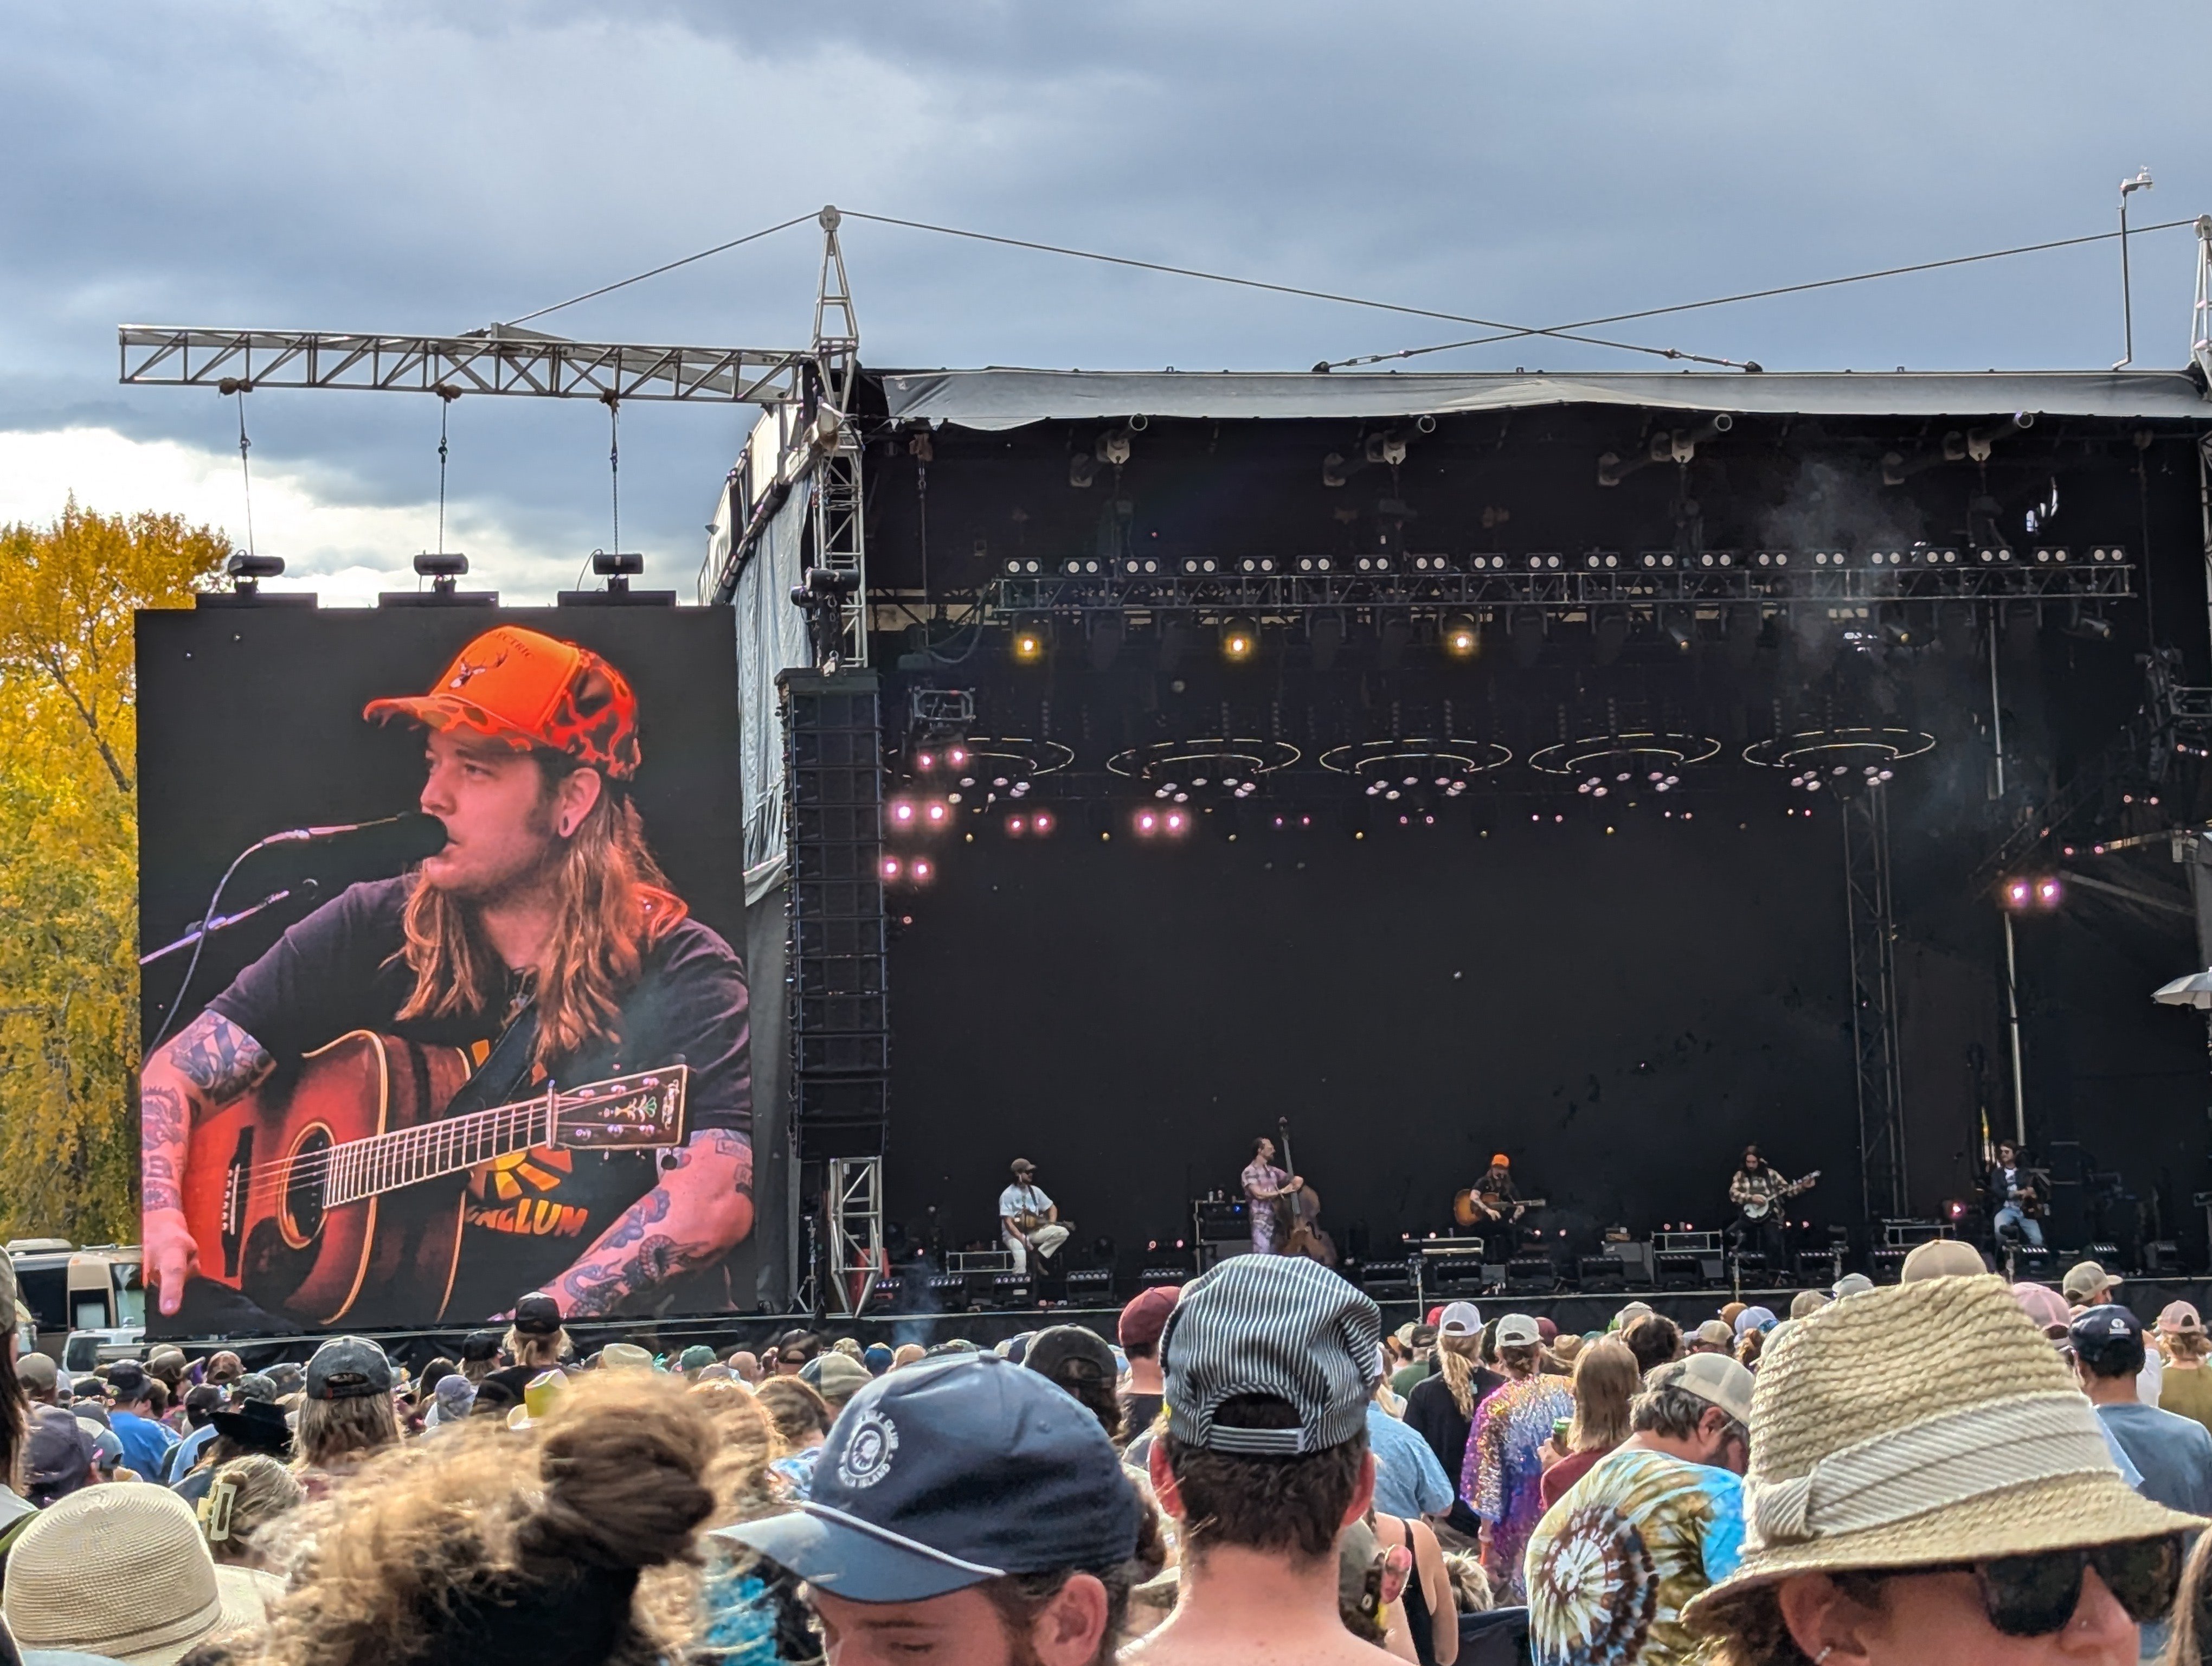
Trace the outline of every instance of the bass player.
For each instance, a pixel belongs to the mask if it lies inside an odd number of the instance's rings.
[[[185,1222],[185,1155],[191,1122],[295,1068],[301,1056],[356,1029],[464,1049],[487,1076],[488,1104],[636,1069],[689,1066],[688,1140],[659,1155],[533,1147],[471,1170],[447,1315],[476,1320],[510,1306],[518,1292],[544,1289],[568,1320],[665,1298],[673,1282],[712,1267],[751,1232],[753,1215],[747,983],[734,952],[665,886],[627,789],[641,763],[635,696],[620,672],[588,649],[511,624],[471,641],[426,696],[372,701],[363,718],[419,725],[427,747],[420,809],[445,824],[445,847],[400,879],[356,885],[296,924],[143,1066],[141,1092],[145,1271],[167,1316],[199,1292],[199,1245]]]

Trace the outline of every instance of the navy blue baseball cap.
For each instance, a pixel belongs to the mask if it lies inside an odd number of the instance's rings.
[[[926,1601],[1002,1576],[1078,1568],[1104,1570],[1135,1554],[1141,1506],[1112,1446],[1091,1412],[1044,1377],[986,1353],[923,1363],[877,1379],[856,1393],[832,1428],[816,1465],[811,1499],[788,1512],[717,1530],[717,1535],[750,1547],[822,1590],[859,1602]]]
[[[2089,1307],[2075,1316],[2069,1326],[2069,1337],[2075,1353],[2097,1369],[2134,1363],[2138,1370],[2144,1348],[2144,1329],[2140,1320],[2126,1307],[2108,1304]]]

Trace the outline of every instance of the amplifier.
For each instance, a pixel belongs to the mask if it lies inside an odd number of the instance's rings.
[[[1632,1284],[1639,1287],[1650,1287],[1656,1280],[1655,1249],[1650,1242],[1612,1242],[1604,1246],[1605,1256],[1620,1263],[1620,1274],[1626,1284]]]
[[[1470,1255],[1480,1257],[1486,1254],[1486,1240],[1479,1235],[1432,1237],[1410,1241],[1423,1257],[1455,1256]]]
[[[1696,1253],[1717,1253],[1723,1248],[1723,1234],[1717,1231],[1663,1231],[1654,1234],[1652,1243],[1655,1251],[1662,1254],[1672,1251]]]
[[[1221,1243],[1250,1239],[1249,1200],[1238,1199],[1197,1199],[1191,1203],[1194,1237],[1199,1243]]]

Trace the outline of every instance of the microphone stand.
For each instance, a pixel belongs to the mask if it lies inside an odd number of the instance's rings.
[[[295,897],[311,901],[320,890],[319,882],[311,878],[303,879],[298,885],[273,892],[252,905],[237,912],[210,920],[169,943],[139,958],[138,964],[142,968],[151,964],[209,936],[240,925],[268,909]]]

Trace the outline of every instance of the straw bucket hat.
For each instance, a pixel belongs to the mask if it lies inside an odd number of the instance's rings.
[[[1797,1321],[1764,1350],[1753,1399],[1743,1558],[1735,1573],[1687,1605],[1686,1617],[1742,1590],[1799,1573],[1946,1564],[2150,1537],[2206,1523],[2148,1501],[2126,1485],[2112,1462],[2094,1412],[2058,1356],[1996,1275],[1931,1279],[1870,1292]]]
[[[26,1649],[81,1651],[136,1666],[169,1666],[204,1639],[263,1623],[268,1578],[243,1568],[216,1566],[191,1506],[158,1486],[117,1484],[87,1487],[57,1502],[22,1531],[9,1552],[0,1607],[18,1643]]]

